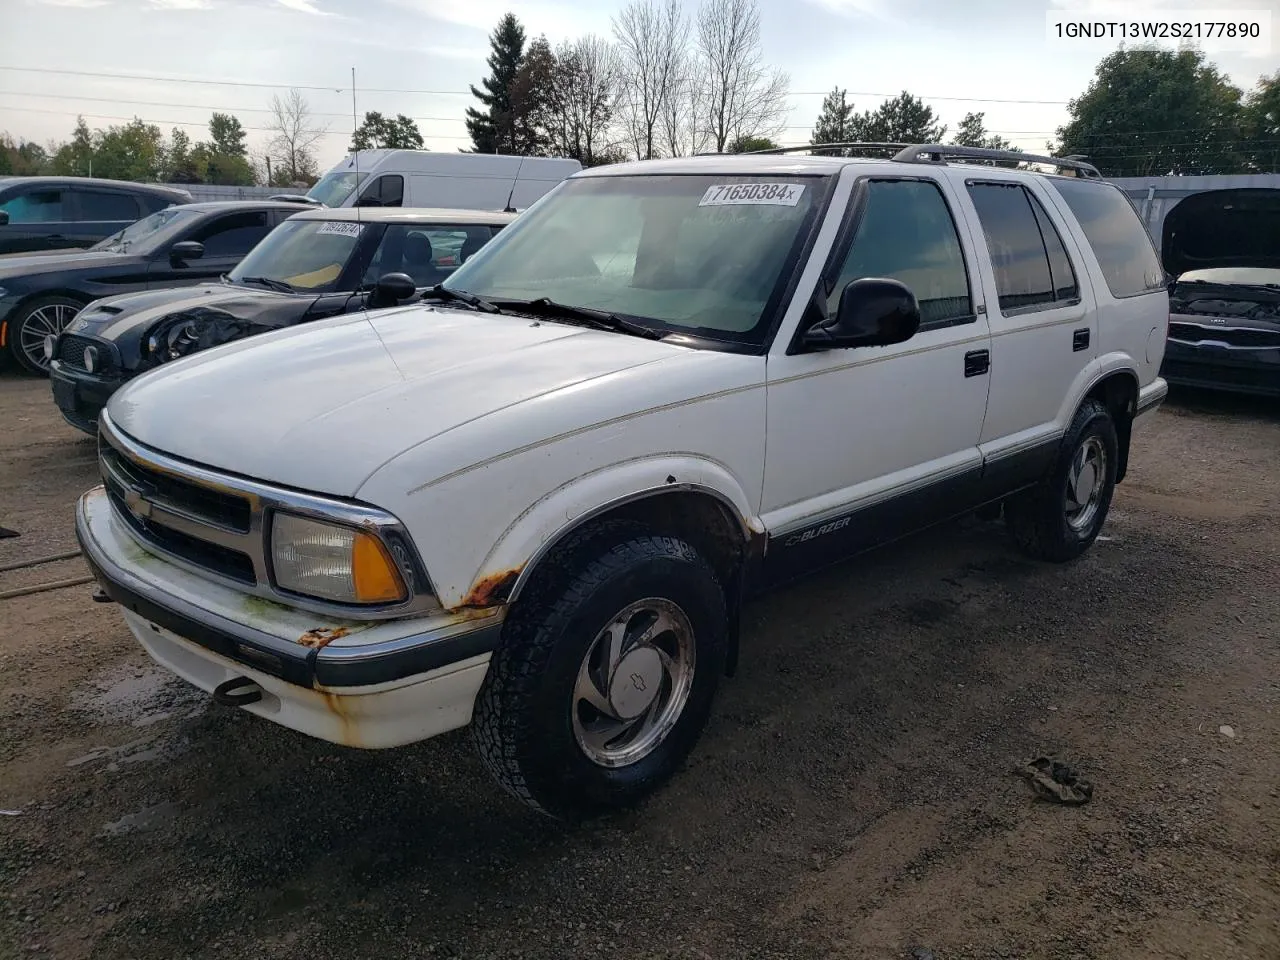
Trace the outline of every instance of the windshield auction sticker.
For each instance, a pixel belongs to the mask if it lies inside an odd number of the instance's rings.
[[[325,222],[316,232],[317,235],[340,235],[352,237],[359,237],[364,224],[345,222]]]
[[[757,205],[796,206],[803,194],[806,186],[799,184],[777,183],[740,183],[713,185],[708,188],[699,202],[699,206],[738,205]]]

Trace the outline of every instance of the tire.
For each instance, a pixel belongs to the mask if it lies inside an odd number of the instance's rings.
[[[48,377],[49,363],[43,352],[43,342],[46,335],[61,332],[83,306],[80,301],[60,296],[48,296],[33,300],[22,306],[9,321],[8,345],[11,356],[21,368],[30,373]]]
[[[513,608],[476,703],[471,733],[490,774],[514,797],[553,819],[577,820],[631,805],[664,783],[684,761],[704,729],[727,654],[728,621],[725,594],[711,566],[688,543],[627,524],[609,524],[574,539],[550,559]],[[660,617],[652,645],[634,642],[655,617]],[[596,703],[625,718],[640,711],[651,687],[655,691],[648,707],[630,722],[606,715]],[[600,669],[609,662],[611,636],[621,636],[613,670]],[[628,629],[611,634],[604,628],[621,623],[623,614]],[[610,742],[609,730],[626,732]]]
[[[1006,522],[1015,541],[1022,551],[1033,558],[1053,562],[1067,562],[1083,554],[1093,543],[1106,519],[1114,491],[1118,456],[1118,444],[1115,424],[1107,408],[1098,400],[1086,400],[1078,410],[1068,430],[1054,465],[1046,477],[1037,486],[1008,498],[1005,503]]]

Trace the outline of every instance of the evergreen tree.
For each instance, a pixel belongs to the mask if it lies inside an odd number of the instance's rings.
[[[517,151],[511,96],[511,90],[524,57],[525,31],[514,13],[506,13],[490,37],[491,52],[486,61],[492,73],[482,81],[483,90],[470,86],[471,91],[485,109],[467,108],[465,120],[468,132],[472,139],[475,153],[513,153]]]
[[[854,139],[851,134],[851,125],[854,115],[853,104],[847,100],[847,90],[836,87],[825,98],[811,136],[811,144],[847,142]],[[835,150],[824,152],[828,155],[842,155],[844,151]]]

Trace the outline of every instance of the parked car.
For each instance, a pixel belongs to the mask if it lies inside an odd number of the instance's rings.
[[[6,345],[13,360],[32,373],[48,374],[53,339],[81,309],[95,299],[135,291],[186,286],[215,278],[232,269],[276,224],[297,212],[297,206],[265,201],[221,201],[168,207],[124,228],[85,251],[0,257],[0,348]]]
[[[188,288],[106,297],[88,305],[50,346],[52,394],[66,421],[87,433],[95,433],[98,412],[120,386],[142,372],[215,345],[312,320],[401,302],[434,286],[514,218],[512,214],[466,210],[305,210],[288,204],[286,219],[219,282]]]
[[[1161,254],[1168,273],[1177,280],[1171,290],[1171,312],[1162,375],[1172,384],[1259,395],[1280,396],[1280,190],[1251,188],[1209,191],[1186,198],[1165,219]]]
[[[309,202],[330,207],[363,206],[441,207],[512,211],[526,208],[560,182],[583,168],[578,160],[559,158],[540,158],[505,155],[450,153],[400,149],[365,150],[348,156],[325,175],[298,202]]]
[[[1061,563],[1092,545],[1127,467],[1131,430],[1168,392],[1158,370],[1169,300],[1154,247],[1128,199],[1080,160],[1055,160],[1076,177],[965,163],[969,158],[1040,162],[1031,155],[927,145],[878,161],[831,157],[710,156],[597,167],[566,180],[445,281],[428,302],[274,332],[156,370],[115,394],[100,420],[103,485],[80,499],[75,526],[88,563],[150,656],[219,700],[312,736],[359,748],[391,748],[470,724],[486,766],[513,796],[552,816],[574,817],[636,801],[676,771],[705,726],[720,676],[735,669],[740,605],[755,591],[985,504],[1000,504],[1015,540],[1030,556]]]
[[[32,176],[0,178],[0,255],[32,251],[38,252],[89,247],[141,218],[170,206],[191,203],[192,197],[188,191],[159,185],[89,178]]]

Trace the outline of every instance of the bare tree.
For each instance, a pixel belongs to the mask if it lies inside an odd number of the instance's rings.
[[[698,13],[697,28],[698,75],[703,89],[701,108],[705,134],[718,151],[723,152],[727,144],[742,137],[774,137],[782,131],[787,109],[788,75],[765,67],[760,36],[759,12],[756,0],[705,0]]]
[[[288,97],[283,99],[278,95],[274,95],[269,105],[271,115],[266,124],[273,135],[268,145],[270,152],[287,172],[291,183],[316,176],[317,162],[314,152],[314,146],[328,131],[327,125],[321,126],[316,122],[304,97],[296,90],[290,90]]]
[[[620,56],[622,121],[635,155],[643,160],[654,157],[659,145],[660,121],[681,79],[680,71],[689,39],[689,27],[679,0],[633,0],[613,18],[612,25]]]
[[[707,143],[706,126],[703,122],[705,86],[697,77],[698,59],[686,50],[678,67],[679,78],[663,106],[661,117],[662,146],[671,157],[691,155],[704,151]]]
[[[557,129],[556,139],[563,155],[573,157],[589,167],[614,150],[608,134],[615,111],[620,81],[620,67],[616,52],[605,39],[595,35],[587,35],[572,43],[564,42],[557,50],[556,82],[552,98]]]

